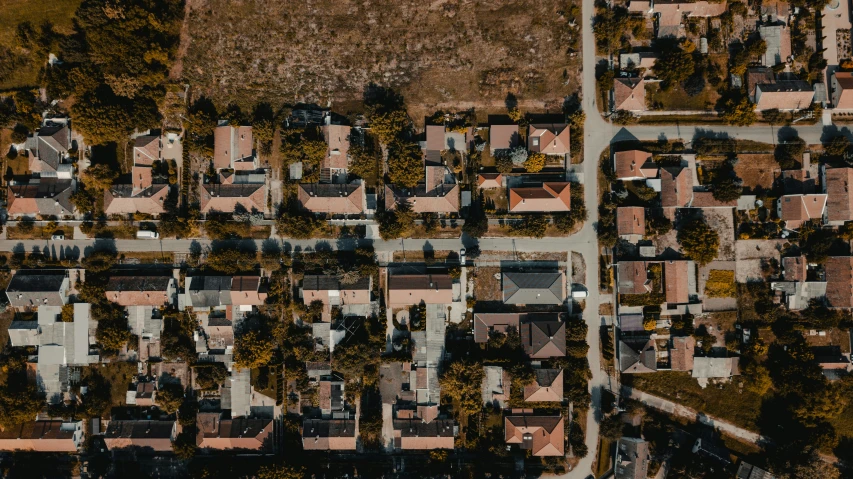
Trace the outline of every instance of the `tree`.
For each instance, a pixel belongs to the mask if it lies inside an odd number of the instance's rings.
[[[403,188],[414,188],[423,177],[424,173],[423,168],[423,158],[421,149],[417,144],[401,141],[396,141],[388,145],[388,175],[391,182],[397,186]]]
[[[110,315],[105,317],[97,317],[97,321],[96,340],[105,351],[118,351],[122,349],[131,338],[131,334],[128,328],[127,320],[124,316],[122,311],[108,305],[107,309]],[[95,316],[99,308],[93,308],[93,316]]]
[[[177,436],[172,444],[172,448],[174,453],[179,459],[188,460],[194,457],[198,449],[194,432],[194,428],[186,429],[179,434]]]
[[[414,227],[414,223],[416,216],[408,202],[403,202],[396,205],[396,209],[389,211],[384,211],[378,218],[380,236],[385,240],[406,237],[410,236]]]
[[[273,356],[274,345],[271,339],[268,335],[263,335],[257,331],[252,330],[244,333],[236,338],[233,357],[235,366],[239,368],[255,368],[265,366],[269,363]]]
[[[667,234],[672,230],[673,226],[671,221],[663,215],[655,215],[646,218],[646,236],[655,237]]]
[[[727,202],[739,199],[742,193],[741,181],[729,175],[714,183],[712,194],[715,199],[722,202]]]
[[[277,219],[276,225],[277,232],[281,235],[296,239],[308,239],[314,237],[317,230],[323,226],[324,222],[310,213],[302,212],[287,212]]]
[[[85,171],[83,176],[87,187],[95,191],[101,190],[102,191],[109,189],[118,177],[118,172],[113,168],[106,164],[96,164],[88,167]]]
[[[672,48],[664,52],[656,62],[653,68],[654,72],[664,83],[664,89],[681,83],[686,80],[694,73],[695,63],[691,54],[679,48]]]
[[[212,269],[227,275],[232,275],[240,272],[252,270],[257,263],[255,254],[251,252],[223,248],[209,252],[207,259],[206,266]]]
[[[841,135],[833,138],[830,143],[825,146],[825,151],[827,155],[839,157],[843,156],[850,148],[850,142],[846,136]]]
[[[290,465],[275,465],[273,466],[267,466],[261,467],[256,475],[257,479],[304,479],[305,475],[304,468]]]
[[[161,386],[156,395],[156,402],[159,408],[168,414],[172,414],[177,412],[184,400],[184,388],[178,383],[166,383]]]
[[[378,159],[375,155],[371,154],[361,147],[352,147],[349,151],[351,159],[349,167],[349,172],[362,178],[368,178],[377,176]]]
[[[442,392],[458,403],[459,407],[459,417],[466,417],[481,411],[482,403],[480,388],[484,375],[482,364],[457,361],[449,365],[439,380]]]
[[[114,252],[101,250],[90,253],[89,255],[83,258],[82,263],[83,267],[88,271],[95,273],[100,273],[105,272],[112,268],[116,261],[116,253]]]
[[[533,153],[528,156],[528,158],[524,161],[523,165],[526,171],[530,173],[536,173],[540,171],[544,168],[546,161],[546,155],[542,153]]]
[[[495,160],[495,165],[498,172],[506,174],[512,172],[515,166],[512,161],[510,157],[506,155],[499,155]]]
[[[623,436],[623,423],[618,414],[606,417],[600,424],[599,435],[604,438],[610,441],[615,441],[619,439]]]
[[[0,386],[0,425],[9,428],[32,421],[41,410],[44,404],[44,400],[38,390],[35,384],[28,384],[25,379],[15,379],[7,378],[6,383]]]
[[[683,249],[685,254],[701,266],[709,263],[715,259],[718,253],[719,247],[719,235],[703,220],[698,218],[689,222],[680,228],[677,235],[677,240]]]
[[[520,236],[540,238],[544,237],[549,223],[548,218],[544,216],[533,216],[521,221],[515,221],[510,224],[510,234],[513,236]]]
[[[743,375],[749,378],[745,385],[746,389],[760,396],[764,396],[772,386],[772,381],[767,368],[758,364],[751,362],[744,368]]]
[[[725,121],[731,125],[740,126],[748,126],[754,123],[757,118],[754,110],[756,106],[745,96],[738,98],[731,98],[727,100],[720,116]]]
[[[228,374],[225,366],[221,363],[202,363],[195,366],[196,378],[196,386],[203,390],[216,390],[226,379]]]
[[[405,110],[393,110],[393,111],[368,113],[368,118],[370,122],[370,131],[378,138],[380,142],[387,145],[401,137],[403,133],[410,127],[411,122]]]
[[[799,137],[795,137],[786,141],[783,143],[779,143],[774,151],[774,156],[782,169],[793,169],[798,168],[802,161],[803,155],[806,149],[806,141]]]

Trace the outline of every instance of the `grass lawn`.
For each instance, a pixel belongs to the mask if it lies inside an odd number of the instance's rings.
[[[624,384],[654,395],[671,400],[678,403],[751,430],[757,430],[756,423],[761,412],[762,397],[746,391],[740,393],[737,386],[738,379],[723,384],[721,388],[710,385],[706,389],[702,389],[696,380],[692,378],[689,373],[681,372],[659,372],[652,374],[622,375]]]
[[[34,226],[31,231],[25,232],[21,231],[20,227],[9,227],[6,232],[7,236],[7,239],[13,240],[24,239],[48,239],[53,234],[54,230],[48,230],[47,228],[39,226]]]
[[[646,85],[646,90],[647,102],[652,103],[659,103],[663,106],[661,110],[668,111],[691,110],[712,110],[720,95],[714,89],[709,86],[705,88],[702,92],[694,96],[690,96],[680,86],[676,86],[668,91],[662,91],[658,83],[651,83]]]
[[[0,5],[0,45],[8,47],[15,47],[17,25],[22,22],[27,21],[31,22],[36,29],[46,21],[52,23],[54,30],[60,33],[71,33],[73,15],[80,4],[82,0],[56,0],[49,2],[44,2],[32,0],[4,0]],[[11,76],[0,83],[0,90],[35,85],[39,69],[39,65],[32,64],[18,68]]]

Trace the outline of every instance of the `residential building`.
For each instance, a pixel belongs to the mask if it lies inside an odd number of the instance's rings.
[[[389,306],[401,306],[418,304],[422,301],[426,304],[449,304],[453,301],[452,278],[445,274],[427,274],[401,275],[391,274],[388,279],[388,300]]]
[[[402,450],[454,449],[455,437],[458,433],[458,426],[450,419],[436,419],[426,423],[418,417],[393,419],[394,443],[395,449]]]
[[[363,182],[359,181],[350,184],[328,183],[299,183],[297,197],[300,207],[313,213],[320,213],[330,215],[357,215],[365,212],[366,204],[365,188]]]
[[[231,304],[239,307],[244,311],[251,311],[253,306],[259,306],[265,304],[268,294],[266,281],[259,276],[233,276],[231,282],[230,294]]]
[[[322,301],[325,306],[339,306],[352,304],[363,305],[370,303],[372,284],[372,278],[368,276],[359,278],[354,284],[343,284],[337,276],[327,275],[304,275],[302,289],[302,299],[306,306],[315,301]]]
[[[74,207],[70,200],[75,188],[76,180],[51,177],[33,178],[26,182],[22,183],[11,182],[7,188],[7,214],[15,219],[24,217],[31,218],[53,216],[60,218],[74,214]]]
[[[661,190],[661,206],[665,208],[670,207],[686,207],[691,205],[693,198],[693,182],[692,173],[689,168],[673,167],[660,168]]]
[[[540,213],[551,212],[567,212],[571,209],[570,205],[571,201],[570,196],[571,183],[567,182],[548,182],[536,187],[518,187],[509,189],[509,208],[510,212],[517,213],[540,212]]]
[[[109,450],[132,449],[137,449],[141,451],[172,452],[172,443],[177,433],[177,422],[167,420],[110,420],[104,435],[104,442]]]
[[[505,334],[511,331],[520,332],[520,326],[526,323],[539,321],[554,322],[564,321],[565,319],[561,313],[474,313],[474,341],[477,343],[485,343],[493,333],[501,333]]]
[[[349,419],[305,419],[302,428],[302,444],[304,450],[348,450],[352,451],[356,450],[356,435],[355,420]]]
[[[727,379],[740,374],[739,369],[739,358],[722,358],[700,357],[694,357],[694,368],[692,372],[692,377],[699,379]]]
[[[565,456],[565,434],[564,420],[562,416],[539,416],[527,415],[519,416],[513,415],[505,417],[505,443],[518,445],[522,451],[530,451],[531,455],[538,457],[551,456]]]
[[[658,369],[657,353],[655,341],[648,339],[629,340],[619,341],[619,363],[620,371],[624,374],[639,374],[656,372]]]
[[[434,152],[439,154],[443,151],[454,151],[465,155],[473,143],[473,128],[469,127],[463,129],[457,129],[449,130],[443,125],[426,125],[426,135],[425,149],[428,157],[435,157],[429,153]]]
[[[782,23],[773,25],[763,25],[758,27],[759,32],[761,39],[765,41],[767,47],[765,52],[762,56],[762,64],[768,67],[772,67],[786,63],[791,59],[791,38],[790,31],[787,25]]]
[[[644,238],[646,231],[645,208],[641,207],[617,207],[617,231],[619,238],[632,243],[636,243]]]
[[[352,131],[351,126],[332,124],[328,124],[321,127],[327,147],[326,155],[320,166],[322,179],[327,179],[332,183],[337,183],[341,180],[346,181],[348,168],[350,160],[349,150],[350,146],[350,138]]]
[[[827,194],[809,194],[805,195],[784,195],[777,200],[777,215],[784,223],[785,228],[791,230],[797,230],[805,223],[812,220],[822,221],[825,215],[827,199]]]
[[[653,283],[649,275],[649,267],[651,263],[643,261],[620,261],[617,266],[617,292],[620,294],[643,294],[652,292]]]
[[[132,156],[134,162],[131,173],[130,183],[122,182],[114,185],[104,192],[104,205],[106,214],[125,214],[144,213],[156,216],[165,212],[164,204],[169,192],[168,178],[159,175],[155,177],[154,165],[162,161],[162,141],[160,136],[154,135],[146,135],[135,138]]]
[[[6,295],[11,305],[16,308],[34,310],[41,306],[62,306],[70,301],[68,296],[70,281],[66,270],[18,270],[13,275],[6,289]]]
[[[654,77],[656,74],[653,69],[658,56],[652,52],[635,52],[633,53],[623,53],[619,55],[620,65],[620,69],[624,71],[637,70],[640,77],[645,78]]]
[[[528,356],[533,359],[546,359],[554,357],[564,357],[566,353],[565,322],[558,320],[536,320],[520,324],[520,334],[523,349]]]
[[[398,204],[408,203],[414,213],[434,213],[445,214],[458,213],[460,204],[460,188],[453,173],[443,165],[425,165],[425,181],[410,189],[405,189],[389,184],[385,184],[385,206],[387,210],[394,210]]]
[[[562,402],[564,398],[563,395],[563,369],[537,369],[534,371],[535,377],[535,382],[524,387],[523,397],[525,402]]]
[[[827,278],[826,274],[809,278],[808,269],[808,262],[804,255],[794,257],[785,257],[781,258],[782,268],[782,281],[771,282],[771,289],[782,294],[782,299],[789,310],[801,310],[807,308],[812,299],[826,299],[828,288]],[[842,278],[851,272],[833,269],[833,278]],[[843,256],[840,263],[834,263],[834,267],[843,267]],[[834,299],[844,301],[844,295],[839,295]],[[833,290],[833,295],[837,295],[837,290]]]
[[[755,96],[756,110],[761,111],[775,109],[786,111],[807,109],[810,108],[814,98],[814,90],[808,83],[801,80],[778,80],[772,84],[760,84],[756,85]]]
[[[740,464],[736,473],[736,479],[776,479],[776,477],[763,469],[743,461]]]
[[[558,271],[516,272],[516,271],[502,273],[502,288],[503,300],[504,304],[525,305],[529,304],[542,305],[547,304],[560,305],[565,302],[567,295],[567,288],[564,272]]]
[[[220,175],[220,183],[202,183],[200,190],[200,196],[201,212],[206,214],[211,212],[232,213],[241,207],[249,212],[265,212],[267,204],[267,189],[263,174],[250,174],[248,175],[239,175],[239,178],[253,182],[237,182],[229,183],[230,178],[222,182],[224,178]],[[255,176],[261,177],[256,180]]]
[[[570,125],[564,124],[533,124],[528,127],[528,136],[527,141],[528,150],[532,153],[541,153],[560,157],[564,158],[570,154]]]
[[[618,77],[614,79],[613,108],[614,111],[625,110],[623,111],[639,112],[646,111],[645,90],[645,82],[643,78],[634,78]]]
[[[853,168],[845,167],[847,168],[826,168],[824,174],[824,181],[826,196],[826,220],[829,225],[836,226],[840,226],[849,221],[853,221],[853,194],[850,190],[853,185]]]
[[[771,67],[761,66],[759,67],[751,67],[747,69],[746,78],[745,77],[749,101],[756,103],[757,85],[772,85],[776,83],[776,77]]]
[[[219,124],[214,131],[214,154],[213,165],[215,169],[254,170],[258,168],[257,161],[254,151],[254,146],[251,126],[231,126],[227,120],[220,120]]]
[[[197,417],[197,435],[196,444],[200,449],[217,450],[233,450],[258,451],[271,449],[273,425],[272,419],[256,418],[224,418],[221,412],[198,412]]]
[[[62,453],[77,453],[84,441],[84,436],[82,421],[36,420],[17,425],[0,430],[0,451],[24,451]]]
[[[673,371],[692,371],[694,366],[695,340],[694,336],[685,336],[681,337],[672,337],[669,353],[670,361],[670,369]]]
[[[489,189],[502,188],[503,184],[504,176],[500,173],[479,173],[477,180],[478,186],[482,189]]]
[[[177,291],[177,282],[173,276],[121,276],[115,275],[110,277],[104,292],[108,300],[122,306],[152,306],[159,307],[173,302]]]
[[[45,119],[43,124],[32,136],[28,137],[25,143],[25,148],[29,157],[29,170],[35,175],[42,178],[56,178],[69,180],[73,178],[73,165],[68,151],[75,149],[71,137],[71,131],[69,119],[64,118]]]
[[[625,151],[619,151],[614,153],[614,169],[617,179],[625,181],[640,180],[644,180],[658,177],[659,169],[657,165],[652,161],[653,155],[650,153],[638,150],[627,150]]]
[[[648,467],[651,459],[650,450],[650,446],[648,442],[640,438],[622,437],[617,441],[616,455],[614,471],[614,475],[615,479],[644,479],[647,477]]]
[[[853,308],[853,257],[849,256],[830,256],[824,265],[826,281],[826,297],[829,307],[845,309]]]
[[[630,0],[628,7],[629,12],[641,13],[655,18],[657,26],[657,38],[664,38],[668,37],[681,38],[687,37],[684,25],[684,18],[698,18],[717,17],[726,11],[726,2],[716,3],[703,0],[692,2],[686,2],[678,0],[659,0],[655,1],[645,0]]]
[[[490,151],[493,156],[497,153],[514,148],[520,144],[520,138],[518,130],[518,125],[491,125],[489,131]]]
[[[835,72],[832,76],[831,87],[832,85],[832,104],[835,109],[853,109],[853,72]]]
[[[680,304],[685,304],[689,302],[689,284],[691,281],[695,282],[695,262],[686,260],[666,260],[663,265],[664,269],[664,285],[666,302],[671,305]]]

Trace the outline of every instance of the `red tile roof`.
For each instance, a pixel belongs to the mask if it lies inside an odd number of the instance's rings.
[[[548,183],[543,183],[541,187],[532,187],[510,188],[509,203],[509,208],[511,212],[565,212],[570,211],[570,183],[566,182],[552,182]]]
[[[529,126],[528,139],[528,150],[532,152],[539,152],[550,155],[566,155],[570,153],[570,127],[566,124],[538,124]]]
[[[837,256],[828,258],[825,265],[826,279],[827,286],[826,291],[826,298],[829,302],[829,306],[835,308],[849,308],[853,307],[853,257],[849,256]]]
[[[615,172],[618,179],[649,178],[655,178],[658,174],[658,168],[656,164],[652,163],[652,154],[650,153],[638,150],[617,151],[614,155]]]
[[[638,111],[646,111],[644,81],[642,78],[616,78],[614,81],[614,98],[615,110]]]
[[[617,232],[619,236],[632,235],[645,235],[645,209],[642,207],[617,207]]]
[[[853,194],[850,190],[853,185],[853,168],[829,168],[825,170],[825,175],[827,199],[827,219],[831,222],[849,221],[853,220]]]
[[[666,303],[677,304],[683,304],[689,301],[688,289],[689,271],[689,262],[685,260],[668,260],[664,262],[664,275],[666,299]]]
[[[693,184],[691,172],[688,168],[662,168],[660,172],[661,178],[661,205],[664,207],[684,207],[690,205],[693,198]]]
[[[505,443],[510,444],[517,444],[530,449],[533,456],[563,456],[565,452],[564,440],[565,436],[564,425],[564,420],[562,416],[506,416],[505,421]]]

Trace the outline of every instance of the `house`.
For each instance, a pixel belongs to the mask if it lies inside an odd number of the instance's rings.
[[[157,391],[155,382],[145,382],[139,381],[129,389],[126,394],[126,402],[128,406],[133,405],[143,407],[150,407],[156,405],[156,399]]]
[[[259,276],[234,276],[231,281],[230,296],[230,304],[238,306],[242,311],[251,311],[253,306],[259,306],[265,304],[268,294],[267,283]]]
[[[411,418],[398,418],[393,420],[394,448],[400,450],[422,450],[445,449],[454,449],[455,437],[458,433],[458,426],[450,419],[436,419],[426,423],[421,418],[413,417]]]
[[[74,206],[70,200],[75,188],[75,180],[49,177],[31,179],[27,182],[11,184],[7,187],[7,212],[9,216],[16,218],[26,217],[33,218],[40,216],[55,216],[60,218],[64,216],[70,216],[74,214]]]
[[[302,428],[302,444],[304,450],[349,450],[354,451],[356,448],[356,432],[355,421],[351,419],[305,419]]]
[[[522,305],[528,304],[545,305],[560,305],[565,302],[567,295],[567,287],[564,273],[560,271],[541,271],[539,272],[506,272],[502,274],[502,288],[503,302],[507,304]]]
[[[620,69],[624,71],[638,70],[641,78],[647,78],[655,76],[653,70],[657,57],[655,53],[649,52],[642,52],[638,53],[623,53],[619,55]]]
[[[334,379],[321,379],[319,383],[319,407],[324,418],[332,416],[333,412],[339,412],[344,410],[345,401],[344,400],[344,381],[336,378]]]
[[[534,371],[535,377],[535,382],[524,387],[523,397],[526,402],[563,402],[563,369],[537,369]]]
[[[566,212],[570,211],[570,194],[571,184],[567,182],[547,182],[538,187],[518,187],[509,189],[509,211],[515,213],[540,212]]]
[[[478,186],[482,189],[489,189],[502,188],[504,179],[502,173],[480,173],[477,178],[477,182]]]
[[[411,275],[390,275],[388,279],[388,304],[396,306],[414,305],[422,302],[429,304],[449,304],[453,301],[452,278],[445,274],[415,274]]]
[[[617,231],[619,238],[632,243],[642,240],[646,233],[645,208],[641,207],[617,207]]]
[[[462,129],[457,129],[449,130],[443,125],[426,125],[426,135],[425,149],[428,157],[430,152],[434,152],[439,153],[443,151],[455,151],[463,154],[467,152],[470,147],[473,143],[473,128],[469,127]]]
[[[489,131],[490,151],[493,156],[497,153],[505,150],[509,150],[519,146],[520,140],[518,129],[518,125],[491,125]]]
[[[336,179],[341,176],[345,181],[350,159],[349,151],[350,145],[351,127],[345,125],[327,124],[322,127],[323,136],[327,146],[326,155],[320,166],[321,170],[321,177],[330,179],[332,183],[337,183]]]
[[[19,309],[33,309],[43,306],[55,306],[60,307],[69,302],[68,294],[70,283],[66,270],[19,270],[14,273],[6,289],[7,298],[12,306]]]
[[[305,275],[303,279],[302,292],[303,301],[306,306],[315,301],[322,301],[325,306],[337,306],[353,304],[363,305],[370,304],[372,285],[372,276],[361,277],[353,284],[342,284],[337,276],[327,275]]]
[[[830,256],[827,260],[824,266],[826,281],[826,297],[829,307],[834,308],[853,308],[853,257],[847,256]]]
[[[625,181],[640,180],[644,180],[652,178],[657,178],[659,169],[657,165],[652,161],[653,155],[650,153],[638,150],[629,150],[625,151],[619,151],[614,153],[614,169],[617,179]]]
[[[624,374],[638,374],[655,372],[658,370],[657,363],[657,352],[655,342],[649,339],[639,339],[637,340],[627,340],[619,342],[619,363],[620,371]]]
[[[20,451],[77,453],[84,441],[84,436],[82,421],[38,420],[27,422],[0,430],[0,451]]]
[[[692,378],[703,379],[727,379],[740,374],[739,369],[739,358],[724,358],[694,357],[694,367],[692,373]]]
[[[267,202],[267,190],[265,182],[242,183],[210,183],[200,185],[201,212],[206,214],[212,212],[233,213],[240,205],[247,211],[265,212]],[[243,176],[256,176],[254,175],[239,175]]]
[[[197,429],[196,445],[201,449],[218,450],[250,450],[257,451],[271,448],[273,424],[272,419],[254,418],[223,418],[222,412],[199,412],[196,419]]]
[[[643,261],[620,261],[617,266],[617,290],[619,294],[643,294],[652,292],[652,282],[649,276],[649,269],[650,263]]]
[[[735,479],[776,479],[776,477],[765,470],[756,466],[755,466],[743,461],[740,464],[736,473]]]
[[[804,194],[802,195],[784,195],[777,200],[777,215],[784,223],[785,228],[791,230],[795,230],[800,228],[805,223],[812,220],[823,220],[826,210],[827,194]]]
[[[231,126],[227,120],[220,120],[219,124],[214,131],[214,152],[213,165],[215,169],[254,170],[258,168],[253,146],[252,126]]]
[[[670,361],[670,369],[673,371],[692,371],[694,366],[695,338],[692,336],[685,336],[681,337],[672,337],[669,353]]]
[[[570,127],[566,124],[533,124],[528,127],[528,150],[533,153],[541,153],[565,158],[570,152]]]
[[[531,455],[538,457],[551,456],[563,456],[565,452],[565,434],[564,420],[562,416],[511,415],[505,417],[505,443],[510,444],[517,444],[523,451],[530,451]]]
[[[657,25],[657,38],[671,37],[682,38],[686,36],[683,19],[693,17],[698,18],[715,17],[720,15],[726,11],[726,2],[718,3],[705,1],[687,2],[676,0],[660,0],[656,1],[642,0],[631,0],[628,6],[629,12],[641,13],[655,18]]]
[[[161,137],[156,135],[146,135],[135,138],[132,156],[134,162],[131,173],[130,183],[117,184],[105,191],[105,212],[109,214],[132,214],[137,212],[150,214],[155,216],[165,212],[164,205],[165,199],[169,193],[169,187],[165,178],[158,178],[155,185],[153,164],[162,160],[162,144]]]
[[[826,215],[827,224],[834,226],[840,226],[849,221],[853,221],[853,194],[850,190],[853,185],[853,168],[826,168],[824,174],[824,179],[825,191],[827,196]]]
[[[660,168],[661,190],[661,206],[665,208],[668,207],[689,207],[693,199],[693,183],[691,170],[689,168],[673,167]]]
[[[681,260],[666,260],[664,263],[664,285],[666,302],[671,305],[678,304],[685,304],[689,302],[689,286],[695,276],[695,264],[693,261]]]
[[[616,452],[614,475],[615,479],[645,479],[647,475],[649,463],[651,459],[649,443],[643,439],[627,437],[623,437],[618,440]]]
[[[814,97],[814,90],[808,83],[801,80],[778,80],[772,84],[756,84],[755,95],[756,110],[761,111],[775,109],[786,111],[806,109],[811,107]]]
[[[232,278],[229,276],[192,276],[185,279],[185,285],[186,305],[197,310],[202,310],[216,308],[222,306],[230,305],[231,301],[231,282]]]
[[[613,108],[614,111],[624,110],[625,111],[639,112],[646,111],[645,92],[645,82],[643,78],[632,78],[618,77],[614,79]]]
[[[330,215],[346,215],[350,214],[357,215],[365,212],[365,191],[364,184],[360,181],[348,184],[326,183],[299,183],[297,197],[300,207],[313,213],[320,213]]]
[[[751,67],[747,69],[746,76],[746,84],[749,100],[754,103],[756,102],[757,85],[772,85],[776,83],[776,78],[773,70],[769,67],[763,67]]]
[[[419,184],[411,189],[403,189],[393,185],[385,184],[385,206],[387,210],[394,210],[398,204],[408,203],[414,213],[436,213],[445,214],[458,213],[460,204],[459,205],[460,188],[456,181],[455,175],[443,165],[429,165],[424,166],[425,172],[425,182]]]
[[[143,452],[147,451],[158,452],[172,452],[172,443],[177,433],[177,423],[173,420],[110,420],[104,435],[104,442],[109,450],[128,449],[138,449]]]
[[[853,72],[835,72],[832,76],[832,80],[831,84],[832,88],[832,105],[837,109],[853,109]]]
[[[507,402],[510,398],[511,378],[508,371],[499,366],[484,366],[484,376],[481,388],[482,400],[484,405],[502,409],[506,407]]]
[[[25,148],[30,159],[28,167],[30,171],[42,178],[56,178],[69,180],[73,178],[73,167],[68,153],[74,146],[71,137],[71,131],[68,119],[59,118],[45,120],[40,128],[31,136],[26,139]]]
[[[108,300],[122,306],[152,306],[159,307],[172,302],[177,292],[177,286],[175,278],[168,276],[111,276],[105,289],[105,293]]]
[[[773,67],[777,65],[787,63],[791,56],[791,37],[789,28],[784,24],[764,25],[758,28],[761,39],[765,41],[767,47],[765,52],[762,56],[762,64],[768,67]]]
[[[535,320],[520,324],[520,332],[522,347],[527,355],[533,359],[546,359],[554,357],[564,357],[566,353],[565,322],[561,320]]]
[[[808,279],[808,262],[805,256],[782,257],[782,276],[785,281],[771,282],[771,289],[782,294],[785,303],[789,310],[801,310],[807,308],[811,299],[826,299],[828,284],[824,277]],[[835,271],[833,276],[842,278],[846,274],[851,273],[842,271]],[[843,266],[843,258],[841,263],[838,263],[834,266]],[[843,300],[843,296],[835,299]]]

